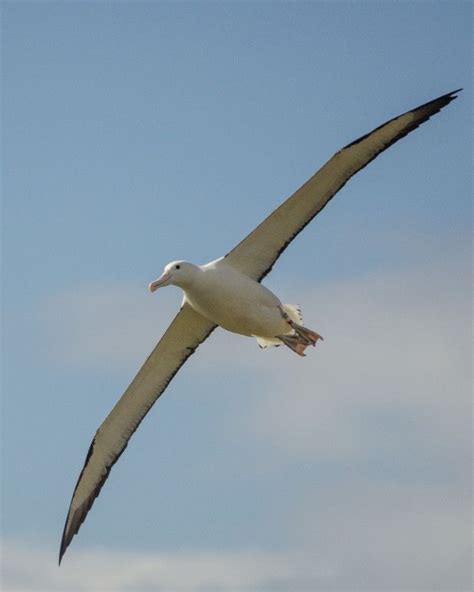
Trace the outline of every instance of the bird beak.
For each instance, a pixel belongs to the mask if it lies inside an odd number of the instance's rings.
[[[149,284],[149,290],[152,292],[156,291],[159,288],[163,286],[168,282],[170,278],[169,274],[165,272],[158,279],[154,281]]]

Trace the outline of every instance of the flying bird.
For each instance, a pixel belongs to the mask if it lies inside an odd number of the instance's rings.
[[[113,466],[125,449],[131,437],[147,413],[184,363],[217,326],[239,334],[255,337],[261,347],[283,344],[302,357],[309,344],[313,346],[322,338],[317,332],[303,326],[301,314],[296,306],[281,303],[277,296],[260,283],[271,270],[275,262],[290,243],[344,185],[349,179],[386,149],[422,124],[456,98],[459,89],[415,108],[386,122],[338,151],[326,164],[225,256],[204,265],[196,265],[183,261],[175,261],[166,265],[162,275],[149,285],[151,292],[170,284],[180,287],[184,294],[180,310],[125,392],[95,433],[74,491],[66,519],[59,552],[59,564],[71,541],[85,519],[95,499],[99,494]]]

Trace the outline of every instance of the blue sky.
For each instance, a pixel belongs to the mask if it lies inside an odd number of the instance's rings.
[[[3,70],[3,316],[4,336],[2,526],[5,590],[209,590],[468,590],[470,579],[470,397],[471,75],[471,4],[466,2],[359,2],[149,3],[131,2],[4,2],[2,6]],[[284,301],[301,304],[307,325],[323,333],[326,341],[303,360],[282,349],[261,352],[252,340],[217,332],[191,359],[147,417],[117,465],[58,572],[56,554],[69,500],[92,436],[174,314],[182,296],[174,289],[147,294],[146,286],[171,259],[185,258],[200,264],[224,254],[338,149],[396,114],[459,87],[465,87],[458,100],[384,154],[352,180],[285,253],[266,282]]]

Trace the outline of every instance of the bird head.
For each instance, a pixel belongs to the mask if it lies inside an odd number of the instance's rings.
[[[159,288],[169,285],[175,285],[184,288],[191,282],[193,277],[199,269],[194,265],[185,261],[174,261],[166,265],[162,274],[159,278],[149,284],[149,288],[152,293]]]

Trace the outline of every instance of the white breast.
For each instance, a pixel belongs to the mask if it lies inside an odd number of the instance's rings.
[[[244,335],[274,336],[286,332],[288,328],[282,316],[279,307],[282,303],[270,290],[240,272],[226,263],[224,258],[200,267],[203,273],[198,275],[196,281],[185,290],[185,299],[195,310],[208,319],[227,330]]]

